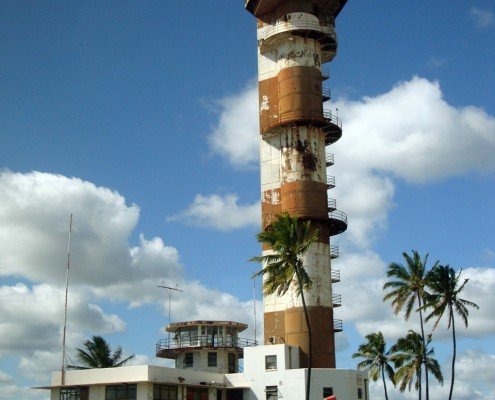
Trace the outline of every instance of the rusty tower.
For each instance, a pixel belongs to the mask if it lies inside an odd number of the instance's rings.
[[[286,211],[310,222],[312,226],[318,229],[319,235],[317,243],[313,244],[305,256],[304,264],[313,282],[312,288],[305,292],[312,332],[312,365],[316,368],[335,368],[335,346],[334,333],[342,330],[342,321],[334,319],[333,309],[341,304],[339,295],[332,292],[332,284],[340,280],[339,271],[331,269],[331,259],[338,257],[338,249],[330,244],[333,236],[341,233],[347,229],[347,216],[336,208],[336,199],[328,198],[327,190],[336,186],[334,176],[327,176],[327,167],[333,165],[333,154],[326,154],[326,147],[339,140],[342,134],[342,125],[336,114],[323,108],[323,103],[330,99],[330,90],[323,88],[323,82],[330,77],[323,65],[335,58],[337,47],[337,38],[335,30],[335,19],[348,0],[245,0],[245,8],[257,18],[260,137],[260,154],[262,217],[262,228],[267,229],[276,214]],[[301,350],[301,367],[306,366],[309,341],[301,299],[291,289],[283,296],[264,296],[264,343],[284,343],[298,345]]]

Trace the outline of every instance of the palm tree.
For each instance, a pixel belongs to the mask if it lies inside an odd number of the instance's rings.
[[[380,375],[383,381],[385,395],[385,399],[388,400],[387,385],[386,387],[385,372],[386,372],[391,381],[395,384],[394,377],[394,372],[393,368],[389,362],[391,361],[391,350],[387,351],[385,340],[382,333],[379,330],[379,332],[366,335],[367,343],[361,344],[358,349],[358,352],[354,353],[352,357],[355,358],[363,358],[365,359],[358,364],[358,369],[369,371],[370,377],[373,381],[377,381]]]
[[[466,327],[468,326],[468,320],[469,312],[466,306],[469,306],[479,310],[478,305],[470,301],[460,298],[459,295],[462,291],[469,280],[465,278],[463,283],[459,285],[462,269],[457,275],[454,269],[448,265],[444,266],[438,265],[429,272],[426,277],[426,283],[432,293],[427,296],[424,308],[430,307],[434,310],[426,317],[426,322],[435,317],[436,319],[433,329],[435,329],[446,311],[448,315],[448,330],[452,326],[453,349],[451,381],[449,396],[449,400],[451,400],[453,391],[455,375],[456,343],[455,324],[455,312],[461,317]]]
[[[264,276],[263,291],[265,295],[270,295],[275,293],[279,296],[284,295],[293,284],[297,294],[301,296],[308,332],[309,343],[308,366],[308,377],[306,393],[306,399],[309,400],[311,373],[311,355],[312,351],[310,322],[303,289],[309,289],[312,282],[304,267],[302,257],[317,238],[318,232],[310,229],[310,221],[300,222],[297,217],[286,212],[277,216],[275,221],[265,230],[261,231],[257,236],[257,241],[268,246],[273,252],[267,255],[254,257],[249,261],[264,263],[264,268],[253,276]]]
[[[421,400],[422,396],[421,378],[423,365],[432,373],[439,382],[443,384],[443,378],[440,366],[437,360],[433,358],[434,354],[434,349],[427,349],[432,339],[430,334],[424,347],[421,335],[409,329],[407,336],[399,339],[395,345],[391,347],[392,358],[397,369],[395,376],[395,382],[400,384],[399,388],[402,393],[406,388],[410,391],[415,377],[415,389],[419,391],[419,400]]]
[[[422,259],[417,251],[413,251],[411,256],[404,252],[402,255],[406,261],[406,266],[396,263],[391,263],[388,268],[387,276],[394,279],[384,284],[383,289],[392,289],[384,296],[384,301],[391,299],[392,301],[393,312],[397,315],[405,305],[405,318],[408,320],[417,300],[418,306],[420,321],[422,344],[424,349],[426,346],[422,310],[425,293],[426,264],[428,258],[428,254]],[[429,400],[428,366],[425,362],[425,374],[426,400]],[[436,261],[434,267],[438,265],[438,261]]]
[[[84,341],[84,349],[77,348],[77,358],[83,366],[69,366],[69,368],[76,369],[106,368],[115,367],[121,367],[136,356],[132,355],[122,360],[122,348],[118,347],[115,351],[112,351],[110,346],[102,336],[93,336],[91,340]]]

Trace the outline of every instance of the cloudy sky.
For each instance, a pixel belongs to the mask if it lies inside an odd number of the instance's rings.
[[[246,336],[254,337],[252,264],[246,260],[260,252],[254,235],[260,229],[255,21],[243,8],[243,1],[221,0],[203,2],[191,1],[0,2],[0,346],[0,394],[2,399],[46,399],[48,394],[29,387],[49,384],[49,371],[60,368],[68,221],[74,214],[68,326],[69,355],[93,334],[104,335],[111,343],[137,355],[136,363],[165,364],[154,356],[154,346],[168,321],[168,294],[157,284],[176,285],[184,292],[172,297],[172,320],[230,319],[251,324]],[[459,270],[469,280],[464,296],[480,305],[480,310],[471,312],[469,330],[460,327],[455,399],[495,399],[495,212],[495,80],[493,76],[495,32],[494,0],[412,2],[351,0],[338,18],[339,54],[331,65],[332,104],[344,122],[344,137],[327,151],[335,153],[335,165],[328,170],[338,183],[332,194],[349,217],[349,230],[336,239],[341,255],[333,265],[341,271],[342,281],[333,289],[343,297],[343,306],[336,311],[336,317],[344,320],[344,332],[337,336],[339,368],[354,368],[356,361],[350,357],[367,333],[381,329],[390,344],[418,324],[414,317],[407,323],[391,314],[390,306],[382,302],[386,265],[401,260],[401,252],[415,249]],[[448,378],[450,361],[450,333],[442,325],[435,331],[434,348]],[[448,385],[433,388],[434,398],[445,398],[448,391]],[[381,386],[371,387],[375,399],[381,398]]]

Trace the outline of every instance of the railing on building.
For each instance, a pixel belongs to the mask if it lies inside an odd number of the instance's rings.
[[[258,342],[252,339],[240,338],[223,338],[216,335],[195,335],[193,336],[186,336],[177,338],[165,339],[161,339],[156,345],[156,351],[157,353],[163,350],[174,350],[183,348],[198,347],[225,348],[240,348],[256,346]]]
[[[334,154],[330,153],[327,153],[325,157],[326,165],[327,167],[330,166],[334,165]]]
[[[322,98],[323,102],[327,101],[331,99],[331,90],[326,88],[322,88]]]
[[[336,283],[340,282],[341,278],[340,277],[340,270],[333,270],[332,268],[331,275],[332,283]]]
[[[330,198],[328,198],[327,203],[328,211],[331,211],[329,212],[335,211],[337,207],[336,203],[336,199]]]
[[[343,330],[343,321],[339,319],[334,319],[333,322],[334,328],[334,332],[342,332]]]
[[[339,247],[334,245],[330,245],[330,258],[333,259],[338,258],[339,256]]]
[[[327,188],[330,189],[335,187],[335,176],[327,176]]]
[[[334,308],[339,307],[342,305],[342,296],[339,294],[332,294],[332,303]]]

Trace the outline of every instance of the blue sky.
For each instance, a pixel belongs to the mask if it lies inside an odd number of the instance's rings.
[[[246,261],[260,251],[254,236],[259,228],[259,172],[257,166],[256,32],[254,18],[244,10],[242,1],[218,0],[211,2],[7,2],[0,3],[0,375],[0,390],[7,399],[44,399],[48,395],[23,388],[48,383],[49,370],[58,368],[68,214],[74,213],[73,262],[69,345],[75,347],[92,334],[100,334],[138,356],[140,362],[161,363],[154,356],[154,343],[162,337],[161,327],[167,323],[167,294],[155,286],[162,281],[186,290],[173,299],[174,319],[229,318],[253,325],[251,275],[257,268]],[[351,0],[338,18],[339,53],[330,66],[333,102],[344,122],[344,138],[327,150],[335,154],[336,164],[328,173],[336,176],[337,187],[332,195],[349,215],[349,231],[337,239],[342,255],[333,266],[342,272],[342,281],[333,289],[343,296],[343,307],[335,312],[346,328],[338,338],[338,366],[354,367],[350,356],[368,331],[382,329],[390,344],[406,331],[402,319],[393,318],[381,292],[386,264],[401,260],[401,252],[416,249],[460,269],[471,279],[465,295],[483,307],[472,314],[470,330],[460,332],[459,371],[465,372],[457,387],[457,398],[494,399],[495,319],[491,310],[495,280],[494,208],[495,204],[495,83],[493,77],[495,30],[494,1],[370,2]],[[449,371],[449,334],[440,329],[434,342],[440,360]]]

